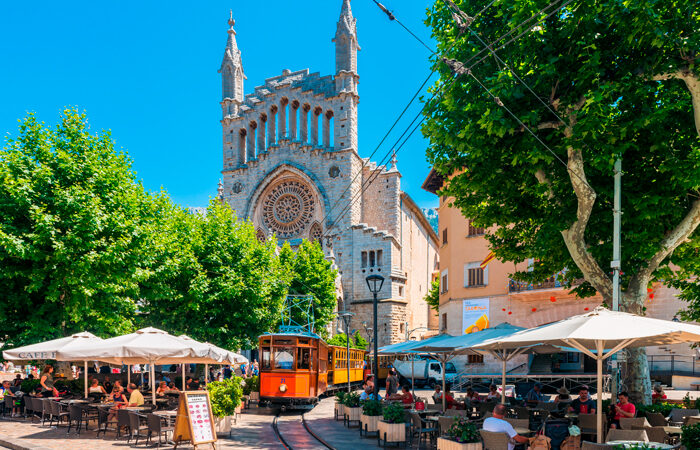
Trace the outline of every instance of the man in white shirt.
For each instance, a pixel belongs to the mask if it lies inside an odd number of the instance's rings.
[[[525,444],[529,443],[529,439],[527,437],[521,436],[516,432],[510,423],[504,420],[507,411],[505,405],[499,404],[494,407],[493,416],[484,420],[483,427],[484,431],[497,432],[501,432],[505,433],[510,437],[510,441],[508,445],[508,450],[514,450],[516,444]]]

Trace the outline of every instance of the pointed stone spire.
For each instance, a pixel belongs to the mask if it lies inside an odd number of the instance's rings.
[[[340,16],[337,25],[336,33],[333,41],[336,45],[336,73],[343,71],[348,71],[353,73],[357,73],[357,56],[356,52],[360,49],[358,42],[356,20],[352,14],[350,0],[343,0]]]
[[[236,37],[236,33],[234,29],[235,22],[231,10],[228,22],[229,28],[227,32],[228,36],[223,59],[219,71],[222,75],[222,88],[223,86],[222,98],[231,98],[236,100],[243,101],[243,80],[246,79],[243,69],[242,62],[241,53],[237,45]]]
[[[217,198],[219,201],[223,203],[224,199],[224,187],[223,183],[221,179],[219,179],[217,193]]]

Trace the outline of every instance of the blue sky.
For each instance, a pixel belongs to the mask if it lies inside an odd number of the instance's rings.
[[[93,130],[110,129],[118,148],[126,149],[134,161],[134,168],[149,190],[165,189],[182,206],[205,206],[216,191],[222,163],[220,116],[221,81],[217,72],[224,50],[229,9],[233,9],[238,41],[247,78],[245,88],[246,94],[266,78],[281,74],[283,69],[319,71],[323,75],[334,72],[334,49],[332,41],[342,1],[338,0],[299,0],[175,2],[132,1],[6,2],[0,8],[0,131],[4,135],[17,133],[17,120],[33,110],[46,123],[55,123],[63,106],[77,106],[87,112]],[[358,20],[360,92],[359,121],[359,153],[368,157],[430,71],[429,52],[396,23],[390,22],[371,0],[352,0],[353,13]],[[430,169],[425,159],[426,140],[417,132],[398,155],[403,187],[422,207],[436,206],[437,198],[419,188]],[[429,29],[423,24],[429,0],[384,0],[384,4],[404,23],[432,46]],[[385,154],[422,105],[417,101],[389,140],[378,150],[375,161]]]

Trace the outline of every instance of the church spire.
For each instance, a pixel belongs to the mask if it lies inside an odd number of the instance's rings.
[[[346,71],[354,73],[357,73],[357,51],[361,49],[358,44],[356,21],[352,14],[350,0],[343,0],[339,19],[335,36],[333,40],[336,46],[336,74]]]
[[[234,29],[235,22],[231,9],[229,20],[228,38],[222,63],[219,71],[222,75],[222,99],[230,98],[243,102],[243,80],[246,78],[243,71],[241,53],[237,45],[236,37],[236,33]]]

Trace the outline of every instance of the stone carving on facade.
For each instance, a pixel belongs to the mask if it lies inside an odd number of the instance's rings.
[[[232,186],[231,190],[234,194],[238,194],[243,191],[243,187],[242,183],[238,182],[235,182]]]
[[[300,236],[310,223],[315,211],[315,204],[314,197],[310,188],[307,184],[298,180],[287,180],[278,183],[264,195],[262,214],[264,223],[268,230],[275,233],[279,239]]]
[[[336,178],[339,176],[340,172],[340,171],[339,167],[334,165],[329,170],[329,176],[332,178]]]

